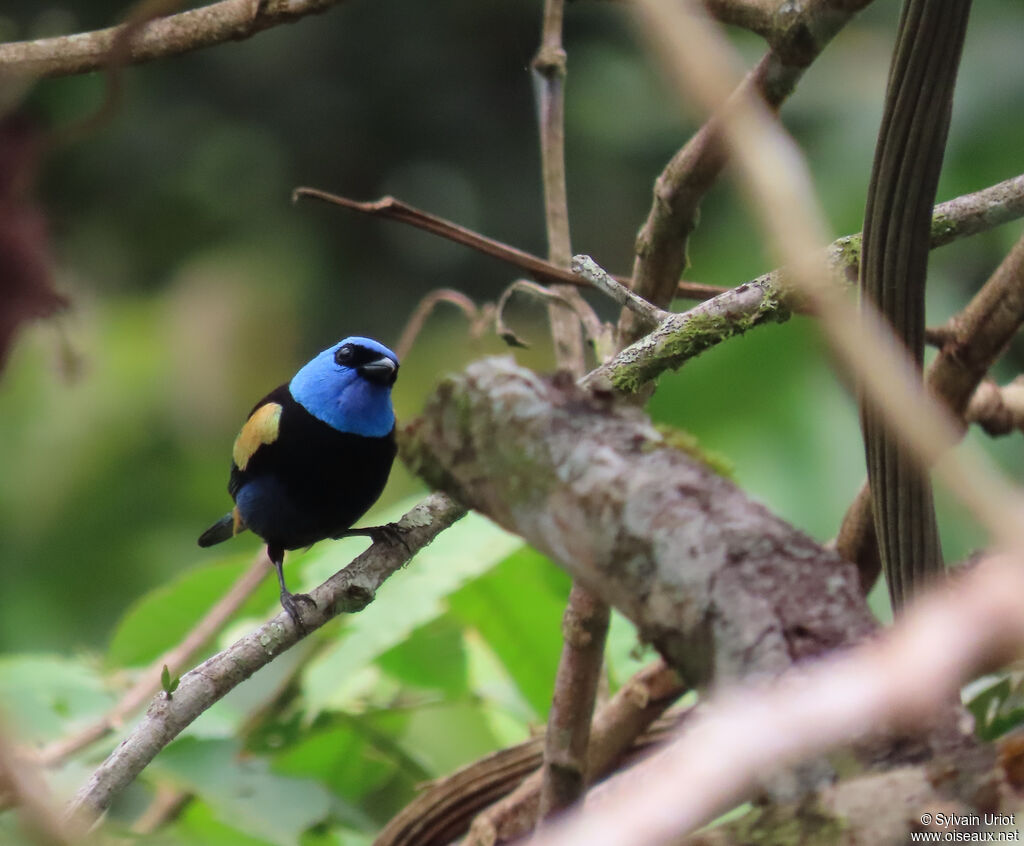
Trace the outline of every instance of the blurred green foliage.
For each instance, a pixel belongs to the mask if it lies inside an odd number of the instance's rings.
[[[112,122],[46,158],[38,194],[50,218],[59,282],[75,303],[69,315],[25,332],[0,379],[0,516],[4,579],[0,608],[0,708],[23,742],[41,743],[71,734],[108,709],[136,672],[175,643],[243,570],[258,545],[253,537],[201,552],[194,538],[229,505],[225,488],[231,439],[251,404],[327,343],[355,331],[393,343],[420,296],[441,285],[492,301],[516,274],[500,264],[422,233],[308,202],[292,207],[289,192],[303,183],[366,200],[387,193],[539,254],[545,250],[529,61],[536,47],[541,4],[455,2],[396,6],[352,1],[323,15],[216,48],[124,71],[124,97]],[[416,785],[528,735],[546,716],[568,581],[559,569],[481,518],[468,517],[384,586],[367,611],[332,624],[243,685],[164,751],[112,811],[113,824],[129,825],[161,784],[196,795],[172,824],[142,842],[174,844],[360,844],[409,799]],[[729,458],[741,486],[822,541],[831,536],[864,474],[856,410],[812,324],[796,318],[732,341],[662,378],[649,410],[656,419],[694,432],[706,448]],[[627,271],[655,176],[696,124],[678,108],[644,54],[622,4],[572,3],[568,10],[567,158],[574,246],[615,271]],[[813,67],[782,114],[806,152],[837,235],[859,229],[896,13],[895,4],[876,4],[846,29]],[[940,198],[980,188],[1021,171],[1024,82],[1018,63],[1024,8],[1013,0],[978,6],[968,40]],[[732,286],[773,266],[728,178],[708,196],[691,246],[689,279]],[[400,420],[412,417],[440,375],[503,347],[494,339],[470,340],[464,324],[447,313],[433,320],[404,363],[395,395]],[[1022,229],[1018,223],[934,253],[928,303],[931,323],[944,321],[984,280]],[[108,25],[126,12],[122,3],[8,0],[0,12],[0,38],[23,38]],[[104,78],[96,74],[39,83],[22,105],[51,129],[84,118],[103,100]],[[322,545],[289,561],[294,586],[317,583],[363,548],[354,540]],[[632,628],[616,617],[608,652],[613,687],[639,666]],[[275,589],[267,582],[208,651],[221,647],[276,609]],[[119,738],[103,741],[54,775],[54,788],[67,796]],[[947,556],[955,560],[984,539],[948,506],[942,518]],[[401,512],[422,489],[398,468],[372,520]],[[540,368],[551,366],[538,309],[526,303],[513,312],[537,345],[523,359]],[[972,433],[1010,473],[1022,468],[1019,438],[990,443]],[[997,680],[981,707],[1018,716],[1014,686]],[[13,815],[0,813],[0,842],[18,842]],[[756,40],[738,34],[737,44],[751,61],[762,51]],[[999,369],[1004,377],[1020,369],[1020,348]]]

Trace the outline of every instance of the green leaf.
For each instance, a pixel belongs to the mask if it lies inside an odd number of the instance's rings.
[[[425,689],[443,692],[447,698],[457,698],[468,693],[467,672],[467,658],[461,628],[450,615],[445,615],[418,628],[409,635],[407,639],[393,647],[378,658],[377,663],[386,673],[406,684]]]
[[[540,718],[544,718],[550,706],[552,688],[561,650],[561,620],[571,583],[569,577],[545,557],[531,548],[524,547],[509,557],[489,573],[467,585],[448,598],[453,614],[464,623],[477,629],[498,656]]]
[[[131,606],[118,625],[107,653],[107,661],[112,666],[137,666],[149,663],[177,644],[224,594],[251,564],[251,554],[235,555],[229,560],[191,569],[170,582],[149,592]],[[270,580],[266,580],[238,613],[243,614],[252,608],[266,608],[272,601],[277,592]]]
[[[165,779],[201,797],[210,807],[216,820],[251,837],[280,846],[294,846],[303,831],[324,820],[330,814],[332,799],[326,789],[315,781],[272,774],[266,759],[243,756],[236,742],[225,740],[203,740],[187,737],[171,743],[149,767],[152,775]]]
[[[338,724],[319,730],[308,731],[298,743],[277,755],[273,764],[274,771],[284,775],[313,778],[346,800],[357,801],[377,788],[391,777],[397,768],[396,762],[362,733],[356,723],[344,720]]]
[[[214,809],[201,798],[197,798],[189,803],[167,833],[183,846],[269,846],[273,841],[252,836],[243,832],[233,825],[224,822],[218,818]]]
[[[10,722],[18,740],[24,743],[40,742],[64,736],[97,720],[114,705],[116,698],[105,687],[102,679],[96,669],[79,660],[46,655],[12,655],[0,657],[0,700],[3,704],[4,718]]]
[[[307,707],[312,715],[329,708],[345,709],[352,704],[354,695],[350,682],[382,654],[403,641],[418,627],[444,614],[446,610],[444,599],[468,580],[491,569],[522,545],[522,541],[479,515],[470,513],[418,554],[406,570],[393,576],[380,589],[378,598],[364,610],[347,618],[339,640],[309,665],[302,679]],[[342,544],[324,544],[323,558],[330,559]],[[332,572],[348,563],[348,557],[340,556],[331,560]]]
[[[172,680],[170,677],[168,666],[164,663],[161,675],[161,685],[164,692],[169,696],[177,689],[180,683],[180,677],[176,677]]]
[[[365,719],[383,731],[395,737],[396,742],[412,758],[434,777],[440,777],[493,751],[499,746],[486,713],[489,707],[481,703],[461,701],[440,703],[407,711],[383,711],[369,715]]]
[[[975,717],[975,731],[982,740],[991,741],[1024,723],[1024,676],[1018,673],[1009,673],[1005,675],[981,679],[966,688],[964,692],[967,707]]]

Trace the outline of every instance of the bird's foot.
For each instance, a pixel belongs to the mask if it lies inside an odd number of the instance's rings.
[[[286,591],[282,591],[280,595],[280,601],[283,608],[292,620],[300,634],[307,634],[307,629],[301,618],[299,606],[304,603],[310,605],[315,610],[317,606],[315,600],[307,594],[293,593]]]
[[[393,522],[379,526],[348,530],[335,537],[335,539],[352,536],[362,536],[369,537],[373,543],[385,543],[403,546],[410,555],[412,551],[404,537],[404,529],[397,523]]]

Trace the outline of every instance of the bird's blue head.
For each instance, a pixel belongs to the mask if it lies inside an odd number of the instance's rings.
[[[294,399],[315,417],[339,431],[370,437],[386,436],[394,426],[395,420],[391,399],[391,388],[397,376],[399,365],[397,357],[390,349],[369,338],[352,336],[323,351],[299,370],[288,385]]]

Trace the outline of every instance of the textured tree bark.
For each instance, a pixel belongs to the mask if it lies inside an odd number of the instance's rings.
[[[657,429],[642,412],[607,395],[586,394],[567,378],[544,379],[506,359],[488,359],[444,381],[426,405],[423,416],[405,429],[399,443],[405,460],[422,477],[521,536],[564,566],[579,582],[630,618],[670,664],[696,685],[717,684],[740,677],[774,677],[800,661],[865,640],[876,627],[861,595],[856,568],[750,499],[690,451],[675,447],[673,436]],[[958,774],[931,782],[937,793],[979,808],[993,785],[991,751],[976,744],[960,709],[951,700],[934,723],[911,727],[914,737],[878,736],[857,745],[845,774],[898,771],[901,766],[940,759],[913,774],[918,781],[931,779],[932,770]],[[774,808],[812,794],[823,799],[838,775],[830,763],[820,760],[773,778],[758,789]],[[921,795],[909,798],[881,789],[891,812],[904,815],[920,809]],[[778,830],[793,826],[793,815],[783,817]],[[858,816],[855,808],[838,816]]]
[[[416,472],[544,551],[599,596],[622,611],[680,672],[694,684],[757,673],[777,674],[798,660],[858,641],[873,630],[875,624],[861,597],[855,568],[766,510],[696,457],[673,447],[671,435],[661,434],[641,412],[583,393],[567,380],[547,381],[504,358],[480,362],[442,383],[420,419],[407,428],[402,439],[403,456]]]

